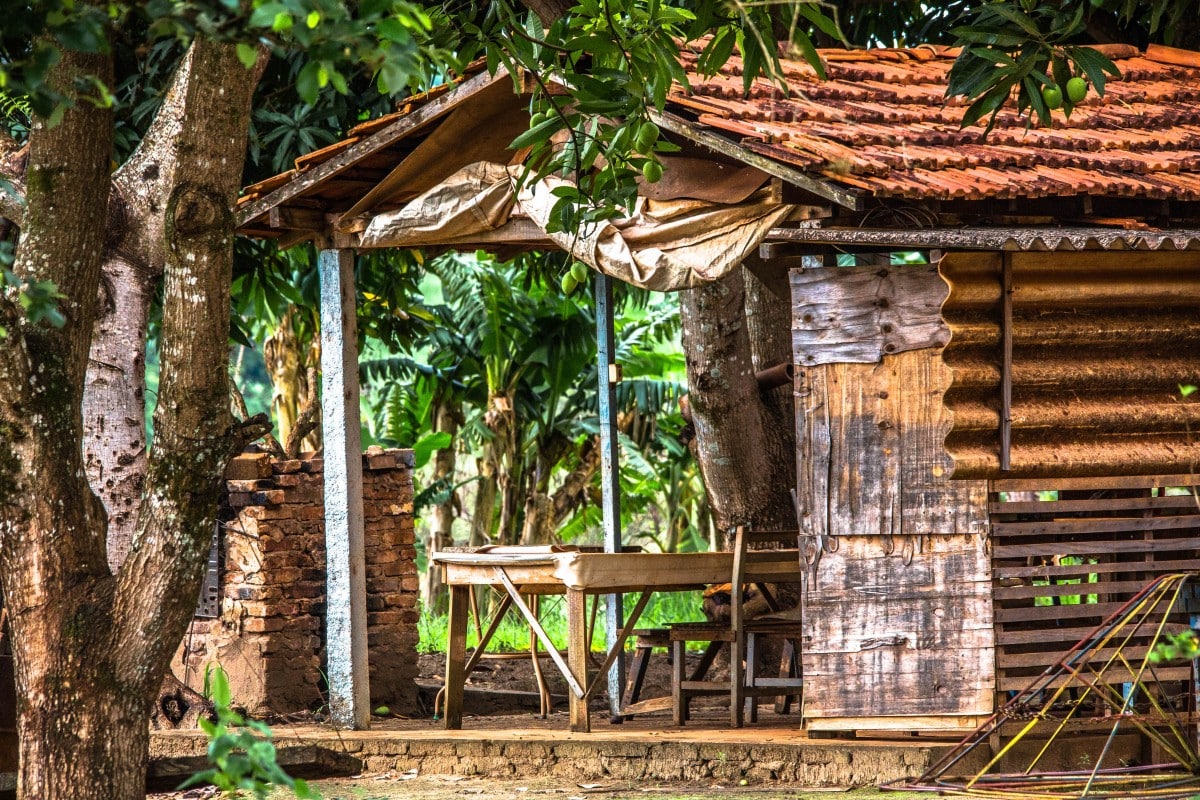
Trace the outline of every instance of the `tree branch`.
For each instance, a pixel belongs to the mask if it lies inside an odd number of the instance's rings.
[[[257,418],[238,424],[229,410],[228,343],[234,228],[233,206],[239,189],[249,127],[254,77],[239,63],[234,46],[196,37],[180,69],[188,78],[172,87],[179,110],[169,112],[180,124],[172,152],[171,191],[160,210],[165,264],[162,331],[160,341],[161,376],[154,439],[133,547],[120,573],[112,612],[119,621],[118,648],[139,661],[129,671],[147,674],[147,688],[163,672],[193,610],[214,525],[225,465],[246,439],[265,430],[265,421]],[[147,642],[145,630],[157,631]]]
[[[248,434],[251,423],[261,419],[266,419],[266,429],[257,435],[242,442],[241,449],[260,438],[264,440],[268,450],[275,458],[284,459],[289,457],[287,452],[273,435],[269,415],[261,414],[251,417],[244,396],[235,382],[230,379],[230,396],[234,406],[234,410],[240,415],[243,427]],[[243,438],[241,433],[237,438]]]
[[[320,409],[317,394],[314,388],[300,412],[287,440],[285,448],[286,456],[293,459],[298,457],[300,448],[303,441],[317,426],[317,413]],[[307,374],[308,387],[317,387],[317,370],[313,367],[309,367]]]

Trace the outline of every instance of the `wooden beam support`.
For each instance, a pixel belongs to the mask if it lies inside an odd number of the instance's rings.
[[[497,81],[508,79],[507,70],[501,65],[494,76],[484,71],[463,82],[459,87],[430,101],[378,132],[349,147],[343,152],[303,173],[271,193],[239,210],[237,220],[239,227],[291,199],[308,191],[323,181],[352,167],[361,160],[390,146],[424,124],[433,120]]]
[[[278,206],[270,209],[268,213],[268,220],[271,228],[296,231],[319,232],[323,231],[327,226],[326,215],[321,210],[283,206]]]
[[[1200,229],[1196,228],[1155,231],[1142,231],[1100,227],[1008,228],[988,227],[915,229],[830,227],[779,227],[768,232],[767,239],[771,241],[898,250],[916,250],[937,248],[949,250],[1021,251],[1142,250],[1172,249],[1177,250],[1200,250]]]
[[[462,250],[487,249],[494,247],[516,245],[543,249],[552,248],[559,251],[560,246],[548,237],[533,221],[526,218],[513,218],[500,227],[463,238],[442,239],[434,235],[428,240],[407,243],[404,247],[449,247]],[[360,236],[356,233],[353,238],[355,249],[380,249],[380,247],[362,244]],[[367,222],[355,220],[350,229],[365,229]],[[384,249],[394,245],[382,245]]]
[[[326,635],[328,688],[331,718],[335,724],[363,731],[369,726],[369,699],[363,504],[354,263],[353,251],[324,249],[319,253],[320,297],[325,530],[327,569]]]
[[[674,115],[650,110],[650,118],[662,128],[716,152],[757,168],[766,173],[846,208],[857,211],[862,209],[863,201],[860,195],[827,182],[816,179],[800,171],[743,148],[739,144],[716,134],[698,128],[696,124]]]

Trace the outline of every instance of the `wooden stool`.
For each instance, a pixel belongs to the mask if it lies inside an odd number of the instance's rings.
[[[789,714],[792,698],[800,699],[803,687],[797,645],[804,635],[801,624],[771,620],[756,620],[747,624],[746,637],[746,667],[745,671],[746,699],[745,717],[751,722],[757,722],[757,706],[759,697],[772,695],[771,689],[775,689],[775,714]],[[758,677],[760,651],[759,640],[762,636],[782,640],[782,651],[778,677]]]
[[[627,707],[639,701],[645,676],[653,649],[667,649],[668,664],[671,660],[669,630],[664,628],[653,629],[636,629],[631,633],[635,638],[635,649],[631,664],[623,706]]]

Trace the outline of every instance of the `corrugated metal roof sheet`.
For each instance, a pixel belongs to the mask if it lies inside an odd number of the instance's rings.
[[[1191,251],[1200,250],[1200,229],[1191,228],[1164,230],[1150,228],[1140,229],[1033,226],[1022,228],[997,228],[973,227],[882,230],[876,228],[820,227],[814,225],[773,229],[769,235],[772,240],[792,242],[901,248],[929,248],[1003,251],[1079,251],[1099,249],[1121,251]]]
[[[1134,258],[1118,253],[952,253],[943,258],[939,269],[952,288],[941,313],[953,333],[943,355],[954,376],[943,402],[953,413],[953,426],[945,445],[955,462],[954,478],[1015,477],[1064,477],[1185,472],[1200,466],[1200,401],[1180,395],[1180,384],[1200,384],[1200,313],[1200,253],[1147,253]],[[1002,348],[1001,272],[1004,259],[1012,259],[1012,419],[1011,472],[1000,472]]]
[[[749,97],[743,94],[742,63],[736,54],[712,79],[695,73],[695,49],[683,53],[692,89],[671,94],[670,104],[691,112],[697,125],[718,130],[745,148],[824,180],[883,197],[952,200],[1000,199],[1087,195],[1185,200],[1200,200],[1200,54],[1155,46],[1143,54],[1129,45],[1104,47],[1124,74],[1109,84],[1104,99],[1091,92],[1069,119],[1056,112],[1052,128],[1029,128],[1027,117],[1008,111],[999,114],[995,129],[985,137],[983,125],[960,129],[963,101],[944,98],[949,70],[958,51],[932,47],[899,50],[821,51],[829,79],[821,82],[810,65],[792,61],[784,62],[788,94],[764,78],[754,81]]]

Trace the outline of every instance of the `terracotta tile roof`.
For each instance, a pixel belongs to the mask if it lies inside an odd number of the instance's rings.
[[[880,197],[978,200],[1087,195],[1200,201],[1200,53],[1154,46],[1144,53],[1126,44],[1100,47],[1122,70],[1122,78],[1110,82],[1104,99],[1091,92],[1069,119],[1056,111],[1051,128],[1027,128],[1027,117],[1003,111],[986,139],[982,125],[960,130],[964,101],[944,99],[947,76],[958,51],[940,47],[857,51],[822,50],[829,80],[820,81],[806,63],[784,62],[789,93],[762,79],[755,81],[748,98],[743,94],[742,61],[735,54],[716,77],[704,78],[695,73],[696,49],[683,52],[692,85],[690,93],[678,89],[670,98],[671,112],[683,115],[750,150],[824,180]]]

